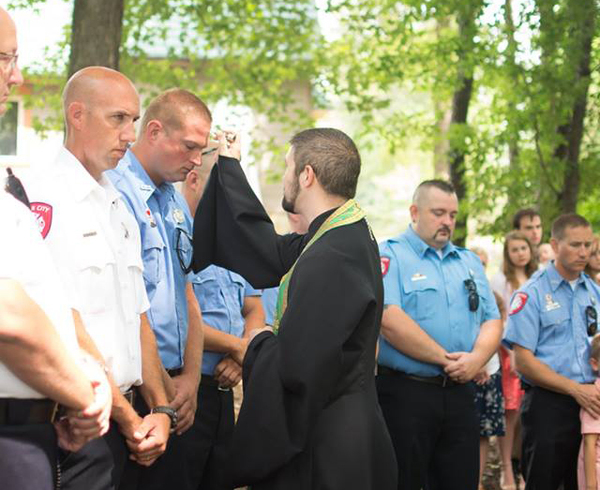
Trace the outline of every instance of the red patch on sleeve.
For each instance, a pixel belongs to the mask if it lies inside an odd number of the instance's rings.
[[[390,262],[390,258],[386,257],[381,257],[380,259],[381,267],[381,271],[383,278],[386,275],[389,269]]]
[[[34,214],[39,227],[39,230],[43,238],[45,239],[49,232],[52,224],[53,209],[51,205],[46,203],[40,202],[31,202],[30,205],[31,210]]]
[[[510,306],[510,310],[509,315],[515,314],[522,310],[526,303],[528,299],[528,294],[521,292],[517,292],[513,297]]]

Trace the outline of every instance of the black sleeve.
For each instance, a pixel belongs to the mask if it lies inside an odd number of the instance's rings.
[[[353,264],[340,254],[327,253],[315,258],[311,252],[310,260],[301,259],[292,277],[288,307],[283,316],[278,337],[269,333],[259,334],[249,346],[243,366],[245,395],[232,443],[234,484],[238,486],[255,483],[274,473],[305,449],[321,412],[330,401],[340,382],[347,360],[344,345],[356,329],[367,308],[374,299],[365,280]]]
[[[244,173],[237,160],[225,157],[219,157],[219,161],[213,168],[195,216],[193,235],[194,254],[192,265],[196,273],[211,264],[217,265],[239,273],[256,289],[278,286],[282,276],[287,272],[301,252],[305,244],[304,235],[292,234],[281,236],[277,235],[272,222],[248,183]]]

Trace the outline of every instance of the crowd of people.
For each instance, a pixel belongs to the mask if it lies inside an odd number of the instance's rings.
[[[360,205],[354,199],[362,162],[357,147],[345,133],[331,128],[308,129],[293,135],[285,161],[282,208],[289,214],[291,233],[279,236],[240,168],[240,136],[230,130],[212,135],[212,115],[206,104],[190,91],[172,88],[151,99],[140,120],[140,100],[135,86],[123,73],[95,65],[78,71],[67,81],[62,94],[66,138],[55,159],[37,164],[23,184],[11,174],[0,198],[0,471],[2,489],[128,490],[133,489],[229,490],[248,485],[254,490],[473,490],[480,489],[491,436],[498,438],[502,464],[502,490],[600,489],[596,450],[600,442],[600,387],[595,379],[599,363],[600,241],[583,215],[563,214],[552,223],[549,243],[544,243],[541,215],[533,209],[520,210],[504,240],[501,272],[486,279],[487,252],[459,247],[451,242],[460,206],[453,186],[444,180],[425,180],[415,189],[410,209],[411,224],[397,236],[378,244]],[[16,28],[8,12],[0,7],[0,118],[11,88],[24,82],[18,66]],[[243,380],[244,397],[236,422],[232,389]]]

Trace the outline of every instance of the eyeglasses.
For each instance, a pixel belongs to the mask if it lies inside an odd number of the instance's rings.
[[[586,319],[587,327],[587,332],[588,336],[593,336],[597,333],[598,327],[597,317],[597,313],[596,309],[592,306],[587,306],[585,310]]]
[[[193,245],[191,237],[184,229],[178,227],[176,228],[175,247],[179,263],[184,274],[188,274],[192,270],[193,250]]]
[[[13,71],[17,66],[18,60],[19,55],[15,53],[12,54],[8,53],[0,52],[0,60],[6,63],[6,65],[5,69],[7,73],[9,73]]]
[[[467,279],[463,281],[468,293],[469,309],[472,313],[478,310],[479,304],[479,297],[476,284],[473,279]]]

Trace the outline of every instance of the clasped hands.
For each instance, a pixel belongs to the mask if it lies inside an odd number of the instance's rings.
[[[76,452],[92,439],[103,436],[108,430],[112,403],[112,395],[110,385],[103,369],[100,364],[88,356],[84,356],[79,366],[90,381],[94,395],[94,400],[89,406],[82,410],[77,410],[67,407],[64,416],[53,424],[57,433],[59,447],[67,451]]]

